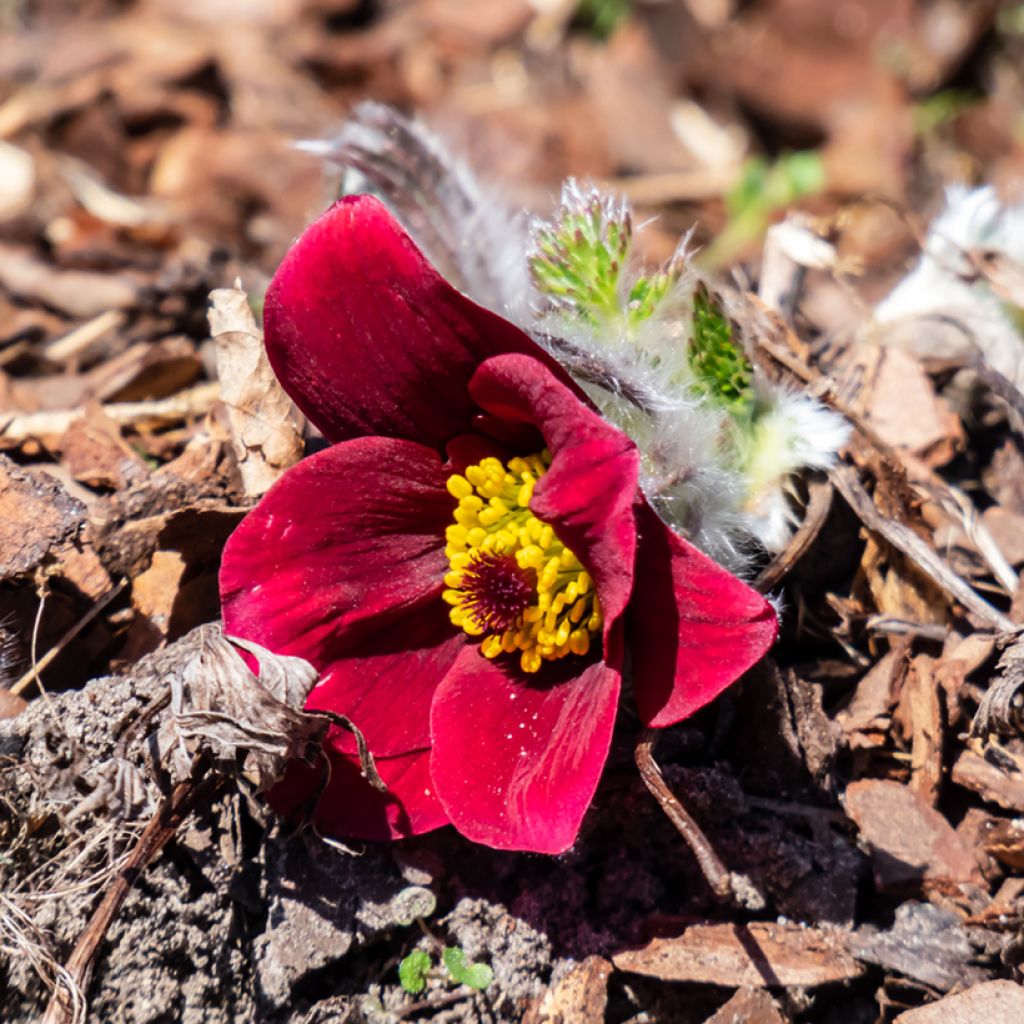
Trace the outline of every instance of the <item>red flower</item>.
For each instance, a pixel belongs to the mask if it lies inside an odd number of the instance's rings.
[[[333,445],[290,469],[245,519],[225,548],[221,577],[225,629],[281,653],[306,657],[322,674],[306,706],[345,713],[362,729],[389,792],[381,795],[362,780],[350,736],[333,730],[327,741],[333,771],[315,812],[321,830],[339,836],[394,839],[451,823],[470,839],[496,847],[558,853],[572,845],[608,754],[628,637],[637,706],[643,722],[662,727],[683,719],[710,701],[762,656],[775,637],[777,622],[767,601],[668,529],[649,508],[638,488],[638,453],[631,440],[596,414],[562,370],[518,328],[471,302],[441,278],[383,207],[370,197],[341,200],[307,230],[285,258],[268,291],[265,311],[266,349],[284,388]],[[296,765],[274,796],[278,808],[289,811],[316,792],[317,774]]]

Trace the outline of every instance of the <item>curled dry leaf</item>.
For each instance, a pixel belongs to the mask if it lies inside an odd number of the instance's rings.
[[[318,677],[315,668],[301,658],[274,655],[252,642],[225,638],[218,626],[207,626],[202,633],[196,655],[170,680],[170,717],[161,728],[156,739],[160,759],[176,781],[188,778],[194,757],[205,753],[222,772],[236,775],[262,793],[270,789],[282,778],[289,760],[299,759],[313,766],[320,756],[320,748],[329,725],[337,724],[350,729],[359,744],[364,770],[375,785],[376,776],[360,732],[343,717],[303,712],[303,706]],[[250,653],[259,664],[259,676],[255,676],[233,644]]]
[[[278,383],[264,349],[262,336],[244,292],[235,288],[214,290],[210,295],[209,322],[216,346],[217,370],[221,388],[221,398],[227,408],[233,446],[239,463],[245,494],[251,496],[263,495],[285,470],[301,458],[303,450],[300,415]]]
[[[1019,638],[1004,651],[997,665],[998,676],[989,687],[978,708],[971,726],[971,737],[986,740],[990,735],[1009,736],[1024,734],[1024,660],[1024,639]]]

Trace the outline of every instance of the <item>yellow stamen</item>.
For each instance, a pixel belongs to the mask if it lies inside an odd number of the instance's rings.
[[[458,501],[453,524],[446,529],[448,568],[442,599],[449,604],[451,621],[471,636],[482,636],[481,651],[487,659],[517,652],[523,672],[537,673],[544,661],[588,654],[593,636],[599,634],[604,622],[591,578],[574,554],[560,541],[552,527],[535,516],[529,508],[535,486],[550,465],[550,454],[546,452],[511,459],[506,466],[492,456],[447,479],[447,489]]]

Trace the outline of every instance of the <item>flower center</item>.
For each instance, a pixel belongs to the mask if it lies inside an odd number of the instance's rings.
[[[548,451],[526,457],[515,457],[506,464],[489,457],[448,478],[447,489],[460,502],[454,512],[455,523],[445,530],[450,569],[445,578],[444,600],[451,605],[450,620],[471,636],[483,636],[481,651],[488,658],[519,651],[522,670],[536,673],[544,660],[555,660],[570,654],[587,654],[592,636],[599,633],[603,619],[591,578],[574,554],[559,539],[550,525],[537,518],[528,507],[535,484],[551,464]]]

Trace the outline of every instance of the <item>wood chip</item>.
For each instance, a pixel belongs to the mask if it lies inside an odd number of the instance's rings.
[[[976,985],[961,993],[947,997],[933,1004],[906,1012],[896,1018],[894,1024],[1020,1024],[1024,1019],[1024,987],[1008,980],[998,980]]]
[[[853,782],[846,790],[846,812],[855,822],[871,851],[876,883],[882,891],[898,892],[919,887],[924,881],[979,882],[980,875],[974,856],[946,819],[912,789],[894,781],[870,779]]]
[[[82,526],[86,513],[84,505],[70,496],[60,484],[49,475],[22,470],[6,456],[0,456],[0,580],[8,580],[30,573],[52,552],[75,534]]]
[[[106,415],[99,403],[90,403],[85,410],[83,416],[73,421],[63,435],[58,445],[63,461],[74,479],[91,487],[119,490],[140,482],[150,474],[145,462],[123,439],[119,425]]]
[[[903,448],[922,458],[930,466],[944,465],[964,445],[964,432],[959,420],[946,401],[936,396],[934,386],[920,363],[911,355],[898,349],[862,346],[856,352],[856,365],[846,371],[847,380],[857,374],[868,383],[859,397],[858,407],[881,438],[894,446]]]
[[[613,968],[612,964],[602,957],[594,955],[577,964],[554,986],[547,990],[533,1012],[527,1011],[523,1024],[540,1024],[557,1021],[561,1024],[586,1024],[604,1020],[608,999],[608,980]]]
[[[786,1024],[787,1020],[770,994],[763,989],[749,988],[741,988],[711,1017],[704,1024]]]
[[[1009,774],[976,753],[968,750],[962,753],[953,766],[952,775],[953,782],[973,791],[987,801],[1009,810],[1024,812],[1024,775]]]
[[[943,774],[942,759],[942,710],[935,673],[936,661],[925,655],[918,655],[912,662],[903,687],[896,717],[911,745],[911,775],[909,786],[933,807],[937,802]]]
[[[877,747],[885,743],[898,690],[909,669],[909,642],[897,641],[893,648],[860,679],[848,704],[835,718],[846,737],[846,742],[851,749],[863,749]]]
[[[987,978],[986,972],[976,964],[977,952],[962,921],[962,916],[954,910],[926,903],[908,901],[897,907],[893,926],[883,932],[869,926],[858,929],[851,948],[858,958],[941,991],[972,984]]]
[[[20,714],[27,706],[27,701],[23,698],[6,687],[0,687],[0,719],[8,719],[13,718]]]
[[[849,953],[846,934],[789,924],[784,925],[756,922],[747,925],[717,924],[693,925],[676,938],[658,938],[642,949],[626,951],[613,956],[616,969],[670,981],[683,981],[727,986],[776,987],[808,987],[852,979],[863,973],[863,968]]]
[[[36,259],[24,250],[8,245],[0,245],[0,283],[8,292],[23,298],[31,299],[73,317],[90,318],[113,309],[125,309],[135,305],[139,296],[139,288],[133,281],[121,276],[74,270],[58,270],[48,263]]]

